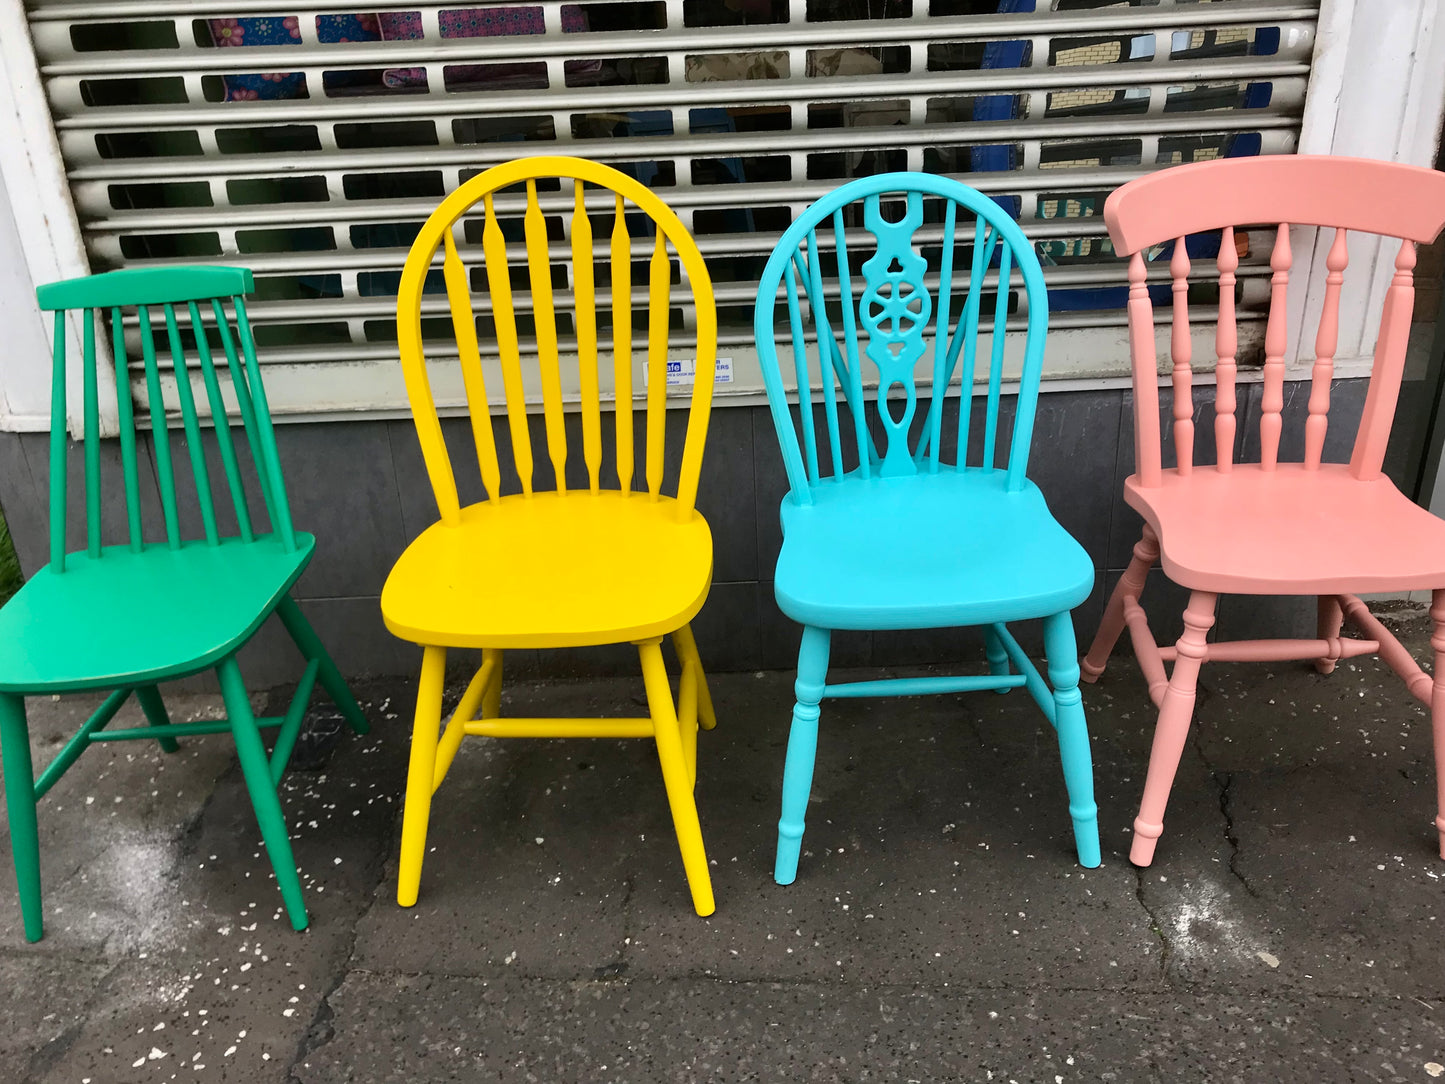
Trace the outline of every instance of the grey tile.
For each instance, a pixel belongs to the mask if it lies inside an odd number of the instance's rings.
[[[1115,485],[1124,395],[1121,391],[1049,393],[1039,397],[1027,475],[1037,484],[1047,500],[1051,512],[1102,568],[1106,560],[1115,505],[1120,502],[1119,487]]]
[[[758,584],[754,581],[714,583],[702,610],[691,623],[706,672],[755,671],[762,667],[762,658]]]
[[[198,497],[201,488],[190,459],[190,442],[184,430],[172,430],[167,433],[170,461],[176,489],[178,520],[183,538],[204,538],[204,525]],[[239,533],[235,491],[231,488],[220,451],[218,436],[214,429],[201,429],[201,443],[206,466],[209,493],[218,532],[222,537],[232,537]],[[271,522],[257,473],[255,457],[239,426],[233,426],[231,435],[246,512],[255,531],[262,534],[271,530]],[[152,434],[147,434],[147,446],[153,461],[151,469],[156,471],[155,458],[160,452]]]
[[[317,554],[293,593],[299,598],[378,596],[390,568],[403,549],[404,528],[387,422],[366,421],[284,425],[276,428],[281,464],[288,484],[293,520],[298,529],[312,532],[317,538]]]
[[[714,579],[721,582],[754,581],[759,577],[757,520],[759,516],[754,459],[753,410],[745,407],[727,407],[712,410],[699,485],[697,508],[710,524],[714,543]]]
[[[1349,462],[1362,413],[1368,385],[1367,379],[1344,379],[1331,382],[1330,407],[1322,462]],[[1298,462],[1304,459],[1304,432],[1312,383],[1306,381],[1286,381],[1283,387],[1282,421],[1278,456],[1280,462]],[[1261,455],[1261,439],[1259,425],[1262,414],[1263,384],[1248,384],[1248,426],[1243,426],[1241,462],[1258,462]]]
[[[2,432],[0,436],[0,503],[24,576],[32,575],[49,559],[47,473],[42,469],[45,464],[46,436],[42,434]]]

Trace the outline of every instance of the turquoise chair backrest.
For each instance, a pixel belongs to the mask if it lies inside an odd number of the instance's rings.
[[[763,270],[755,307],[755,339],[794,501],[811,504],[811,488],[845,473],[836,388],[841,385],[861,477],[894,477],[965,468],[981,320],[991,319],[986,421],[979,466],[995,468],[1005,339],[1015,270],[1022,276],[1025,343],[1017,406],[1006,461],[1008,489],[1019,490],[1024,485],[1047,328],[1047,294],[1034,248],[1007,212],[991,198],[955,180],[930,174],[899,172],[851,181],[809,206],[784,234]],[[792,359],[798,387],[801,442],[787,400],[777,345],[778,295],[785,297]],[[958,420],[956,463],[942,463],[944,390],[957,379],[965,393]],[[932,376],[932,398],[922,426],[910,440],[917,404],[917,375],[920,370]],[[812,403],[820,396],[826,417],[828,458],[821,463]],[[877,421],[882,448],[871,439],[870,408]],[[878,391],[865,399],[864,384],[877,380]]]
[[[238,538],[251,542],[256,536],[212,348],[217,344],[223,354],[230,387],[255,464],[262,498],[274,534],[288,553],[297,546],[243,294],[253,290],[252,272],[244,268],[206,266],[121,270],[48,284],[36,289],[40,309],[54,312],[50,486],[51,568],[64,572],[67,547],[66,311],[79,310],[82,315],[86,551],[92,557],[101,557],[101,498],[96,321],[108,324],[115,364],[123,478],[131,550],[139,552],[144,546],[135,420],[131,403],[128,341],[137,342],[145,372],[158,485],[168,548],[182,545],[175,477],[162,392],[162,364],[152,320],[161,319],[183,424],[205,540],[214,546],[220,536],[193,385],[197,376],[205,391],[236,519]],[[193,342],[197,366],[188,363],[186,340]]]

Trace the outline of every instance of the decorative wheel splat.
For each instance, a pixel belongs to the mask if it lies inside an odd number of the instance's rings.
[[[890,222],[882,217],[878,195],[868,196],[864,202],[864,225],[877,241],[877,251],[861,266],[866,284],[859,306],[860,321],[869,334],[865,353],[880,371],[877,407],[886,435],[886,450],[881,470],[883,477],[913,474],[917,471],[907,446],[907,432],[916,408],[915,367],[926,351],[925,331],[933,312],[933,300],[923,284],[928,263],[913,247],[913,236],[923,223],[922,195],[916,191],[907,194],[906,212],[899,222]],[[896,384],[902,386],[906,394],[901,416],[896,418],[888,405],[888,394]]]

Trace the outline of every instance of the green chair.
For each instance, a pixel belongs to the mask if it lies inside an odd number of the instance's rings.
[[[346,683],[288,591],[309,563],[315,538],[293,528],[243,295],[254,287],[249,269],[202,267],[119,271],[45,285],[36,291],[41,309],[55,312],[50,457],[50,560],[0,612],[0,748],[12,845],[27,940],[38,941],[43,934],[36,803],[91,742],[152,738],[171,753],[179,736],[231,732],[261,830],[293,928],[304,929],[308,920],[276,785],[294,747],[312,690],[318,680],[357,734],[370,729]],[[282,719],[255,719],[235,655],[275,612],[308,662],[293,699]],[[119,389],[120,446],[129,543],[102,545],[96,318],[109,323]],[[66,310],[83,310],[84,494],[85,547],[67,553]],[[30,755],[24,696],[111,689],[110,695],[36,780]],[[183,537],[152,319],[162,317],[185,434],[203,538]],[[143,356],[164,535],[143,532],[139,455],[130,398],[127,335]],[[212,669],[218,673],[228,720],[170,724],[156,683]],[[207,398],[234,514],[234,534],[219,520],[196,407],[197,376]],[[223,350],[231,393],[256,472],[266,523],[250,507],[213,350]],[[107,731],[106,726],[133,692],[151,725]],[[280,727],[269,757],[259,731]],[[187,362],[187,343],[200,364]]]

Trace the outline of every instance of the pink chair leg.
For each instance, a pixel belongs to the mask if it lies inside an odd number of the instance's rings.
[[[1157,536],[1150,525],[1145,523],[1140,541],[1135,545],[1131,561],[1111,596],[1101,623],[1088,653],[1081,663],[1081,677],[1084,682],[1094,683],[1104,670],[1111,652],[1125,625],[1124,612],[1125,596],[1140,597],[1148,572],[1158,558],[1159,552]]]
[[[1318,614],[1317,635],[1319,639],[1330,641],[1336,640],[1340,635],[1343,623],[1343,613],[1338,597],[1331,595],[1321,595],[1318,599]],[[1336,658],[1325,657],[1315,660],[1315,669],[1322,675],[1332,674],[1337,664]]]
[[[1445,589],[1436,589],[1433,593],[1430,613],[1433,625],[1431,643],[1433,651],[1433,685],[1431,699],[1431,710],[1437,780],[1437,814],[1435,822],[1439,834],[1441,858],[1445,858]]]
[[[1156,842],[1162,832],[1162,819],[1187,737],[1195,703],[1198,674],[1206,654],[1206,636],[1214,623],[1217,595],[1195,590],[1184,613],[1184,631],[1177,643],[1175,663],[1160,708],[1140,811],[1135,823],[1130,859],[1136,866],[1147,867],[1152,863]]]

